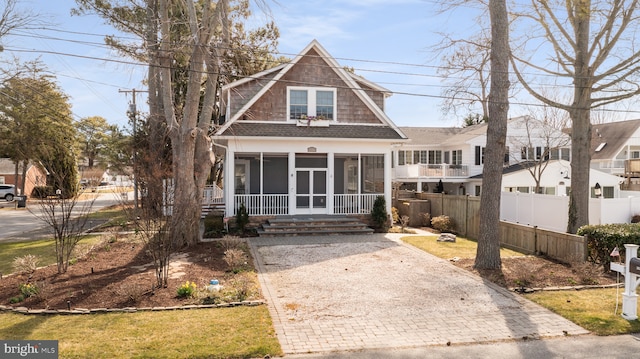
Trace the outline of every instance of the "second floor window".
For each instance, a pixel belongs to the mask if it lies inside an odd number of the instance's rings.
[[[429,150],[428,153],[428,158],[429,156],[428,163],[431,164],[442,164],[442,151],[438,150]]]
[[[289,87],[287,100],[288,104],[288,118],[291,120],[303,119],[308,117],[317,118],[328,120],[335,120],[336,98],[336,90],[329,88],[321,88]]]
[[[462,150],[454,150],[452,151],[451,152],[451,164],[456,165],[461,165],[462,163]]]

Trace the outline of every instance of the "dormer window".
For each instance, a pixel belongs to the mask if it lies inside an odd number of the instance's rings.
[[[288,87],[287,105],[288,109],[288,120],[295,120],[311,118],[329,120],[334,120],[336,107],[336,89],[320,87]]]

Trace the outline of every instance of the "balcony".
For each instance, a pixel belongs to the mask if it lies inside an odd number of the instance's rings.
[[[395,178],[430,178],[434,179],[455,178],[465,178],[469,176],[468,165],[431,164],[414,164],[410,165],[395,166]]]

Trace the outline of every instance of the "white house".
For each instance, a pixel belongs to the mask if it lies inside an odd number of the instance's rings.
[[[392,145],[406,141],[406,136],[384,113],[385,99],[390,95],[389,91],[363,78],[345,70],[315,39],[290,62],[224,86],[222,96],[226,122],[212,137],[213,146],[224,151],[224,189],[225,215],[232,216],[243,204],[250,215],[259,216],[313,214],[369,214],[377,196],[384,196],[390,214],[392,181],[391,162]]]

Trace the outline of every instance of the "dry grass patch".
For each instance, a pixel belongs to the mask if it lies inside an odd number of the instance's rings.
[[[185,310],[158,312],[114,313],[97,315],[53,316],[28,316],[9,313],[0,314],[0,337],[7,340],[36,339],[45,338],[59,340],[60,358],[251,358],[283,355],[277,339],[266,306],[213,309]]]
[[[614,335],[640,332],[640,320],[628,321],[621,317],[622,305],[622,295],[623,289],[589,289],[591,290],[571,291],[543,291],[525,295],[526,298],[533,301],[566,318],[597,335]],[[618,299],[618,309],[616,314],[616,295]]]

